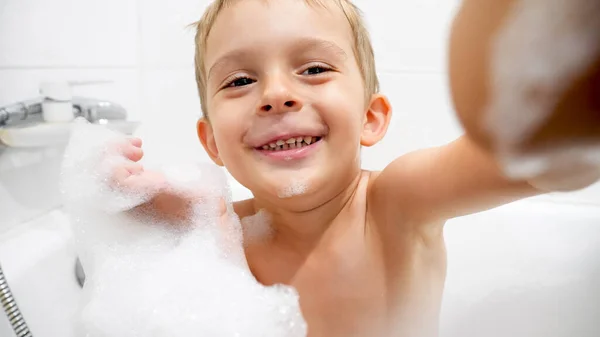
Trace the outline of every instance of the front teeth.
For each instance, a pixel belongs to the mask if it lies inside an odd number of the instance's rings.
[[[296,137],[285,140],[278,140],[275,142],[262,146],[263,151],[264,150],[278,151],[299,148],[310,145],[320,139],[319,137],[314,137],[307,136],[303,137]]]

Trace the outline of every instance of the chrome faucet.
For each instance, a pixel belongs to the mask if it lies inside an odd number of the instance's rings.
[[[107,101],[81,97],[72,97],[74,117],[83,117],[92,123],[108,122],[112,120],[116,120],[123,121],[127,119],[127,112],[121,105]],[[0,127],[26,126],[32,124],[44,122],[42,114],[42,103],[46,98],[41,97],[36,99],[24,101],[5,106],[0,108]]]

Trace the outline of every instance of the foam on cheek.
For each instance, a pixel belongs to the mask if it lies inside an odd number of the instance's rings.
[[[278,191],[278,197],[282,199],[286,198],[290,198],[296,196],[304,194],[308,189],[308,182],[304,180],[296,179],[291,179],[287,185],[281,187]]]
[[[257,337],[306,336],[307,327],[300,310],[297,292],[288,286],[266,287],[257,282],[249,270],[243,252],[240,220],[233,214],[225,174],[210,164],[171,165],[164,170],[171,185],[182,194],[203,192],[202,201],[194,204],[192,225],[182,226],[153,218],[150,214],[134,217],[122,213],[153,198],[152,192],[126,193],[107,187],[110,171],[126,161],[108,143],[125,141],[123,137],[101,128],[84,124],[74,130],[65,158],[61,180],[66,209],[71,218],[79,254],[86,276],[77,324],[77,335],[92,337],[109,336],[244,336]],[[228,221],[222,221],[221,197],[227,201]]]

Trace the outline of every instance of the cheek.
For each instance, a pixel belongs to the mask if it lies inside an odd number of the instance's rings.
[[[347,79],[329,87],[322,93],[321,100],[316,108],[323,112],[323,116],[331,132],[341,134],[356,140],[360,137],[360,133],[364,112],[365,100],[364,89],[359,79]]]
[[[242,135],[241,134],[241,124],[238,119],[232,117],[235,116],[224,115],[226,114],[216,115],[220,112],[218,112],[213,115],[218,117],[212,119],[215,141],[220,156],[222,160],[226,161],[231,157],[235,157],[234,152],[239,149]]]

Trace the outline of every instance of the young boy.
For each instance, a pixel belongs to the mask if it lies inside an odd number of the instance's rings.
[[[264,240],[250,242],[245,247],[248,264],[257,280],[266,285],[282,283],[294,286],[298,290],[303,314],[308,324],[310,337],[389,336],[417,337],[436,336],[446,270],[443,225],[448,219],[484,210],[527,197],[551,190],[580,188],[596,181],[600,169],[586,170],[586,179],[575,185],[562,179],[574,177],[574,172],[562,171],[553,175],[539,175],[527,180],[513,180],[505,177],[491,148],[475,142],[476,137],[464,136],[448,145],[419,151],[400,157],[380,172],[361,171],[361,147],[375,145],[385,135],[392,113],[390,104],[385,96],[379,93],[372,48],[358,10],[347,0],[313,1],[216,0],[208,9],[198,25],[196,60],[197,78],[204,116],[197,124],[199,139],[216,165],[225,166],[238,181],[252,191],[255,198],[235,203],[234,210],[243,219],[263,210],[270,215],[273,234]],[[185,215],[186,201],[164,192],[147,205],[168,217]],[[138,186],[157,183],[159,174],[144,171],[139,164],[133,164],[121,178],[121,185]],[[135,138],[124,153],[135,163],[142,157],[141,141]],[[468,127],[472,109],[461,112],[459,104],[459,113]]]

